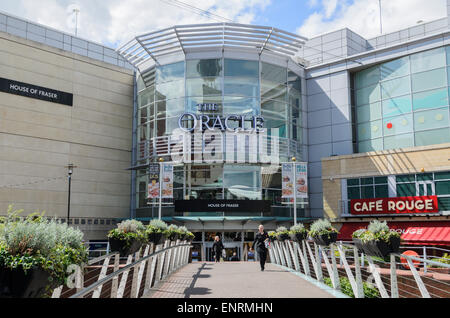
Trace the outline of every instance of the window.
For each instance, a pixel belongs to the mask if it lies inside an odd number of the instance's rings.
[[[157,67],[156,74],[156,79],[157,83],[160,83],[184,79],[184,72],[185,74],[184,66],[184,62],[180,62],[178,63],[170,64]]]
[[[221,59],[205,59],[201,60],[190,60],[186,61],[186,78],[209,77],[218,77],[222,76],[223,72],[222,61]]]
[[[248,77],[259,78],[259,63],[256,61],[239,60],[233,59],[225,59],[225,76],[238,77]]]
[[[381,198],[388,197],[388,190],[387,177],[364,177],[366,178],[354,179],[347,179],[347,188],[348,200],[356,199],[360,199]]]
[[[450,93],[450,46],[413,54],[374,66],[370,68],[354,73],[354,80],[355,126],[357,133],[356,139],[359,152],[364,152],[444,143],[450,141],[449,131],[450,123],[449,97]]]

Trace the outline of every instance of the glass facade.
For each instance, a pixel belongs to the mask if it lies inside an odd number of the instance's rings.
[[[177,127],[181,115],[188,112],[200,115],[223,116],[234,115],[249,116],[263,116],[267,138],[280,138],[279,162],[287,162],[292,155],[302,160],[301,146],[303,142],[302,95],[302,77],[288,68],[256,60],[223,59],[195,59],[155,67],[146,73],[147,87],[138,77],[138,89],[137,166],[145,165],[167,155],[167,149],[162,146]],[[192,199],[271,200],[273,204],[273,211],[271,215],[290,216],[292,210],[281,203],[281,167],[268,169],[264,164],[208,163],[181,163],[174,168],[174,199]],[[137,209],[147,209],[145,216],[149,216],[147,197],[148,178],[146,169],[137,170],[136,183],[136,197]],[[163,206],[163,215],[174,215],[173,205]],[[202,104],[215,105],[216,109],[212,110],[199,109]],[[199,216],[203,213],[183,213],[184,216]],[[289,152],[285,151],[284,145],[289,145]],[[214,213],[208,212],[206,216],[214,216]],[[240,216],[238,213],[226,215]],[[296,145],[293,152],[291,145]],[[302,210],[298,208],[300,216]]]
[[[354,74],[354,93],[356,136],[358,152],[362,152],[428,145],[450,142],[450,110],[449,106],[450,66],[450,46],[422,52],[377,65]]]

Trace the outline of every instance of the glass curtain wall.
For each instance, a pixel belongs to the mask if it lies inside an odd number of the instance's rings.
[[[390,61],[361,71],[354,74],[355,99],[358,151],[361,152],[436,144],[450,142],[449,97],[449,85],[450,47],[441,47]]]
[[[144,165],[158,159],[158,153],[153,151],[161,138],[170,135],[173,129],[178,128],[178,118],[183,112],[208,113],[199,109],[198,104],[217,104],[218,110],[210,113],[217,115],[239,114],[248,116],[261,115],[265,118],[264,128],[268,130],[268,135],[290,139],[301,145],[303,128],[301,77],[287,68],[259,61],[231,59],[196,59],[155,67],[146,74],[147,89],[140,77],[138,81],[138,126],[137,131],[139,160],[136,165]],[[175,179],[174,191],[176,198],[246,199],[250,200],[263,199],[272,200],[273,204],[285,209],[281,204],[281,170],[272,171],[258,165],[252,166],[246,165],[222,164],[206,165],[182,165],[175,167],[174,174]],[[137,171],[137,208],[148,208],[146,196],[148,177],[146,169]],[[280,154],[280,161],[288,160],[286,155]]]

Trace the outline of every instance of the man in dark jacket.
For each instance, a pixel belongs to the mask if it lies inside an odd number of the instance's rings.
[[[260,224],[258,233],[255,236],[255,238],[252,246],[252,250],[256,249],[260,261],[261,271],[264,271],[266,259],[267,259],[267,254],[268,250],[266,246],[266,242],[268,242],[269,238],[268,234],[264,230],[264,226]]]
[[[222,241],[221,241],[219,236],[217,236],[215,237],[215,241],[213,244],[213,251],[215,255],[215,260],[216,262],[220,262],[220,259],[222,255],[222,251],[224,248]]]

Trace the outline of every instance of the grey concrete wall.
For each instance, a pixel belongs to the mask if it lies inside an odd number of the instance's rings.
[[[133,101],[133,72],[127,69],[11,35],[0,31],[0,73],[1,77],[74,94],[74,103],[72,107],[0,92],[0,215],[5,213],[9,204],[15,204],[16,208],[30,212],[46,210],[48,216],[65,216],[67,211],[67,164],[72,163],[78,166],[73,173],[71,217],[113,218],[129,216],[131,172],[124,170],[130,166],[131,156]]]

